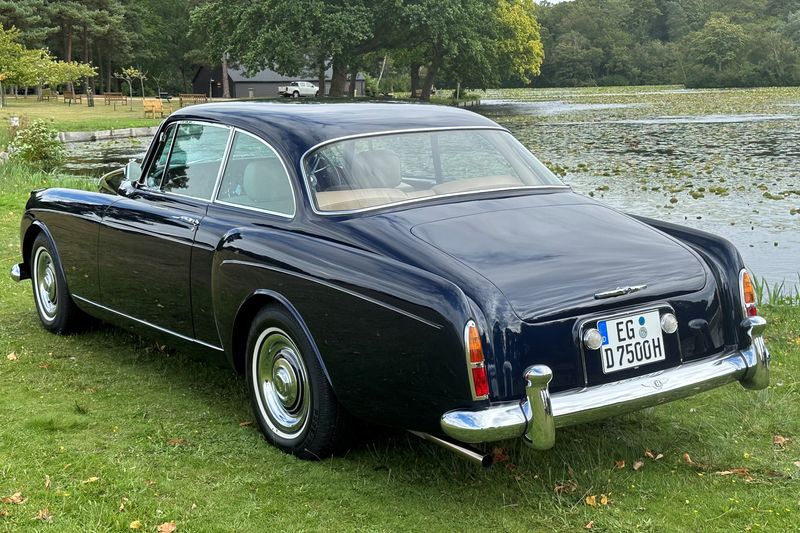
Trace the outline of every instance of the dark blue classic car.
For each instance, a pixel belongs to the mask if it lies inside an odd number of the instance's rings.
[[[757,315],[753,285],[736,249],[724,239],[687,228],[621,213],[570,190],[503,128],[482,116],[453,108],[403,104],[286,105],[259,103],[226,103],[185,107],[162,124],[141,166],[134,163],[101,179],[101,192],[53,189],[33,191],[21,224],[22,262],[11,269],[15,280],[31,278],[38,316],[46,329],[61,334],[80,326],[85,314],[226,356],[233,368],[244,374],[257,421],[269,442],[302,458],[322,458],[345,447],[353,419],[401,427],[485,464],[489,459],[469,445],[517,437],[538,450],[554,446],[556,428],[655,405],[738,380],[745,388],[762,389],[768,385],[769,354],[761,336],[767,322]]]

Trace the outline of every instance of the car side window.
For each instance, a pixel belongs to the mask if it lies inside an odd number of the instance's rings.
[[[218,174],[225,152],[229,135],[229,129],[221,126],[191,123],[183,123],[178,126],[162,185],[164,191],[206,200],[211,199]]]
[[[153,162],[145,178],[145,183],[147,187],[156,189],[160,187],[164,172],[167,162],[177,126],[174,124],[168,127],[163,133],[160,139]]]
[[[295,212],[295,202],[290,179],[277,153],[262,141],[248,134],[236,131],[229,158],[224,171],[217,200],[224,203],[258,209],[291,217]]]

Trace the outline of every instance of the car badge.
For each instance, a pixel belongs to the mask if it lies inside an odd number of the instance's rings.
[[[621,296],[629,294],[640,291],[648,287],[646,283],[641,285],[630,286],[622,287],[618,287],[612,290],[605,291],[594,294],[594,299],[603,299]]]

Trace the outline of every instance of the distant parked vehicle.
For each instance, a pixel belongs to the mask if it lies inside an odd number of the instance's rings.
[[[291,97],[295,98],[304,97],[314,97],[318,95],[319,87],[309,82],[299,81],[295,81],[286,86],[278,86],[278,94],[285,97]]]

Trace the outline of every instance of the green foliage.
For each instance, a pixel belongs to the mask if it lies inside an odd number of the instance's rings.
[[[57,139],[57,131],[50,126],[48,122],[41,120],[34,120],[30,125],[18,131],[8,147],[10,161],[19,161],[24,162],[46,171],[50,171],[59,167],[63,161],[64,151],[63,144]]]
[[[739,0],[733,3],[725,0],[575,0],[540,7],[539,14],[546,57],[537,84],[549,86],[590,85],[681,84],[694,87],[800,85],[800,2],[793,0],[783,2],[759,0]]]

